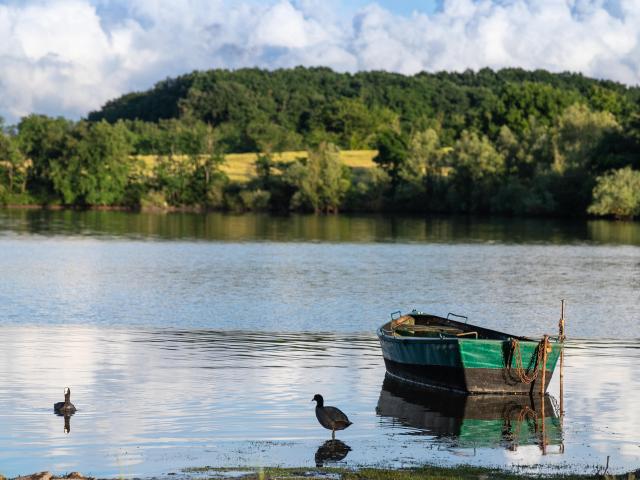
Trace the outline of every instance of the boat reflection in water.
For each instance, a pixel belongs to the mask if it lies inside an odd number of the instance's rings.
[[[316,452],[315,457],[315,462],[317,467],[322,467],[326,464],[329,464],[341,461],[346,457],[351,448],[340,440],[335,439],[333,440],[328,440],[321,445]]]
[[[547,453],[547,445],[557,445],[559,453],[563,452],[561,422],[554,409],[555,399],[546,394],[542,402],[539,395],[470,395],[456,394],[445,391],[414,387],[386,375],[375,412],[381,417],[386,417],[405,426],[420,430],[424,434],[450,440],[457,447],[495,447],[499,446],[512,450],[517,449],[518,445],[539,445],[543,453]]]

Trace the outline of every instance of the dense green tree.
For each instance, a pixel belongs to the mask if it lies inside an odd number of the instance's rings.
[[[402,180],[402,176],[409,154],[409,146],[406,136],[393,130],[386,130],[379,134],[375,145],[378,153],[372,160],[387,173],[390,179],[390,189],[391,197],[395,198],[396,192]]]
[[[375,169],[357,169],[350,173],[350,185],[347,191],[344,202],[345,208],[350,211],[375,212],[384,210],[388,199],[386,193],[389,183],[389,178],[385,171],[376,167]]]
[[[548,215],[556,212],[557,204],[550,188],[550,179],[548,174],[540,174],[531,179],[525,179],[513,176],[506,177],[500,182],[490,200],[490,212],[511,215]]]
[[[595,175],[601,172],[600,162],[608,163],[608,157],[602,154],[603,141],[619,134],[621,130],[614,116],[607,112],[595,112],[591,110],[584,104],[574,104],[566,109],[557,119],[556,134],[554,140],[554,159],[553,170],[559,175],[552,186],[552,195],[556,199],[558,213],[570,215],[585,214],[591,200],[595,179]]]
[[[28,173],[28,180],[27,184],[30,191],[44,202],[48,202],[56,198],[57,194],[52,176],[52,164],[57,160],[67,155],[69,146],[67,140],[73,125],[71,121],[61,118],[52,118],[41,115],[30,115],[22,119],[18,125],[18,141],[21,152],[31,161],[32,165]]]
[[[133,153],[139,155],[146,155],[167,153],[163,151],[165,142],[162,141],[163,134],[159,123],[146,122],[138,120],[123,120],[129,130],[131,137]]]
[[[621,151],[620,152],[626,161],[624,163],[627,165],[632,165],[635,169],[640,170],[640,112],[639,112],[632,115],[626,124],[622,134],[618,138],[614,137],[609,137],[604,145],[611,146],[621,146]],[[619,168],[625,165],[618,165],[614,168]]]
[[[189,125],[171,126],[176,132],[174,148],[170,148],[170,153],[160,156],[154,167],[152,191],[162,194],[161,199],[156,198],[155,193],[152,197],[155,203],[166,203],[172,206],[198,206],[206,208],[221,208],[224,204],[224,189],[228,181],[226,175],[219,169],[224,160],[223,151],[215,130],[202,122],[195,122]],[[174,153],[177,149],[182,153]]]
[[[20,194],[24,194],[26,190],[28,163],[25,157],[19,149],[17,139],[12,135],[6,134],[0,127],[0,188],[5,191],[5,196],[11,195],[15,193]],[[0,118],[0,126],[1,124],[1,116]]]
[[[247,131],[249,138],[253,141],[255,151],[271,156],[272,154],[289,150],[300,150],[302,143],[302,139],[300,135],[277,124],[266,119],[257,119],[248,124]]]
[[[193,169],[193,174],[189,188],[193,195],[195,203],[211,208],[219,208],[223,203],[223,190],[228,181],[227,176],[219,170],[224,160],[224,153],[216,131],[211,126],[200,123],[194,129],[198,137],[197,146],[189,154],[189,159]]]
[[[598,177],[593,192],[593,200],[587,211],[593,215],[612,216],[619,219],[632,218],[640,215],[640,171],[633,170],[629,167],[610,172],[602,176]]]
[[[496,149],[505,157],[505,169],[507,174],[516,176],[522,179],[531,179],[538,173],[548,170],[553,163],[554,153],[553,134],[551,128],[539,124],[535,119],[531,118],[526,129],[518,136],[506,125],[502,126],[495,142]]]
[[[374,107],[369,109],[361,99],[345,98],[333,102],[325,107],[322,120],[323,129],[335,135],[339,144],[348,149],[367,149],[372,147],[379,132],[392,128],[400,130],[398,115],[387,108]]]
[[[437,131],[432,128],[423,131],[419,131],[413,134],[409,141],[406,161],[401,166],[400,175],[403,180],[410,182],[420,180],[426,175],[442,175],[443,161],[444,152],[441,147],[439,137]]]
[[[94,123],[78,122],[66,138],[66,148],[63,154],[50,160],[50,175],[54,190],[65,204],[85,205],[107,205],[122,204],[132,164],[130,156],[131,146],[127,128],[120,122],[112,125],[104,121]]]
[[[447,150],[441,147],[438,134],[432,127],[422,131],[415,132],[408,141],[406,159],[399,166],[399,178],[395,194],[395,201],[399,208],[405,208],[412,211],[423,211],[430,203],[430,196],[434,195],[434,185],[443,174],[444,168],[443,160]]]
[[[565,91],[555,88],[550,84],[525,81],[521,83],[507,83],[503,88],[500,96],[499,121],[507,125],[510,129],[518,134],[523,133],[528,127],[531,119],[548,126],[552,124],[553,120],[570,105],[580,100],[579,92],[572,91]]]
[[[596,160],[593,156],[602,140],[609,134],[620,130],[620,126],[613,115],[608,112],[593,112],[585,104],[574,104],[566,109],[558,118],[557,151],[555,162],[555,169],[561,173],[569,169],[581,169],[588,170],[592,168]]]
[[[317,148],[310,151],[307,159],[297,161],[288,169],[287,174],[289,181],[297,187],[298,191],[292,196],[291,203],[292,209],[310,209],[317,213],[337,213],[350,184],[348,176],[348,171],[341,162],[338,148],[332,144],[322,143]]]
[[[143,206],[149,199],[151,204],[158,207],[171,206],[191,205],[195,202],[192,193],[189,189],[193,172],[188,163],[182,158],[169,154],[170,155],[160,155],[154,164],[151,188],[151,195],[147,195],[143,202]]]
[[[630,99],[624,96],[623,92],[609,89],[597,84],[593,84],[589,90],[588,100],[590,105],[593,110],[598,111],[608,112],[617,117],[624,117],[634,110]]]
[[[486,136],[480,137],[476,133],[464,131],[449,156],[449,161],[452,168],[450,198],[451,206],[455,211],[474,212],[486,212],[490,210],[490,199],[497,189],[500,180],[505,171],[505,159],[493,146]]]

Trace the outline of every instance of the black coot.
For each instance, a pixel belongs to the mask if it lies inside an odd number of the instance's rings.
[[[68,415],[72,414],[76,412],[75,406],[71,403],[70,398],[70,394],[71,394],[70,390],[67,386],[64,390],[65,402],[58,402],[54,404],[54,413],[61,415]]]
[[[332,430],[332,439],[335,439],[335,431],[345,429],[352,424],[352,423],[344,413],[336,407],[328,406],[324,406],[324,401],[322,395],[316,394],[312,400],[317,402],[315,410],[317,419],[322,426],[327,429]]]

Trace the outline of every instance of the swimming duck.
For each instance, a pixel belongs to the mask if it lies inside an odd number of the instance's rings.
[[[336,407],[328,406],[324,407],[324,401],[322,395],[316,394],[312,400],[318,402],[315,409],[317,418],[319,422],[324,428],[332,430],[332,439],[335,439],[335,431],[345,429],[352,424],[344,413]]]
[[[71,394],[70,390],[67,386],[64,390],[65,402],[58,402],[54,404],[54,412],[61,415],[68,415],[72,414],[76,412],[76,408],[70,401],[70,394]]]

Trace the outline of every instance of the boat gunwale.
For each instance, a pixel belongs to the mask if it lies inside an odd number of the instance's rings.
[[[419,317],[427,317],[436,319],[442,322],[443,325],[452,326],[459,328],[463,331],[480,330],[483,334],[487,334],[505,337],[503,338],[479,338],[457,337],[445,337],[441,338],[433,337],[425,337],[397,336],[393,335],[391,325],[394,319],[388,321],[378,328],[377,333],[378,337],[393,341],[416,341],[424,343],[433,343],[450,341],[455,342],[463,341],[484,342],[505,342],[511,339],[526,343],[533,343],[538,344],[540,341],[527,336],[519,336],[510,334],[496,330],[490,329],[472,324],[460,322],[436,315],[419,312],[412,312],[402,316]],[[559,343],[558,336],[548,336],[549,340]]]
[[[509,339],[482,339],[454,337],[446,337],[442,338],[428,337],[395,336],[384,331],[382,327],[380,327],[377,332],[378,337],[386,340],[398,342],[403,342],[407,341],[425,343],[445,343],[448,341],[452,343],[463,342],[467,341],[476,343],[485,342],[502,342],[509,341]],[[526,343],[539,344],[540,341],[526,337],[509,336],[510,338],[518,340],[521,343]],[[556,343],[556,337],[549,337],[549,339],[554,341],[551,343]]]

